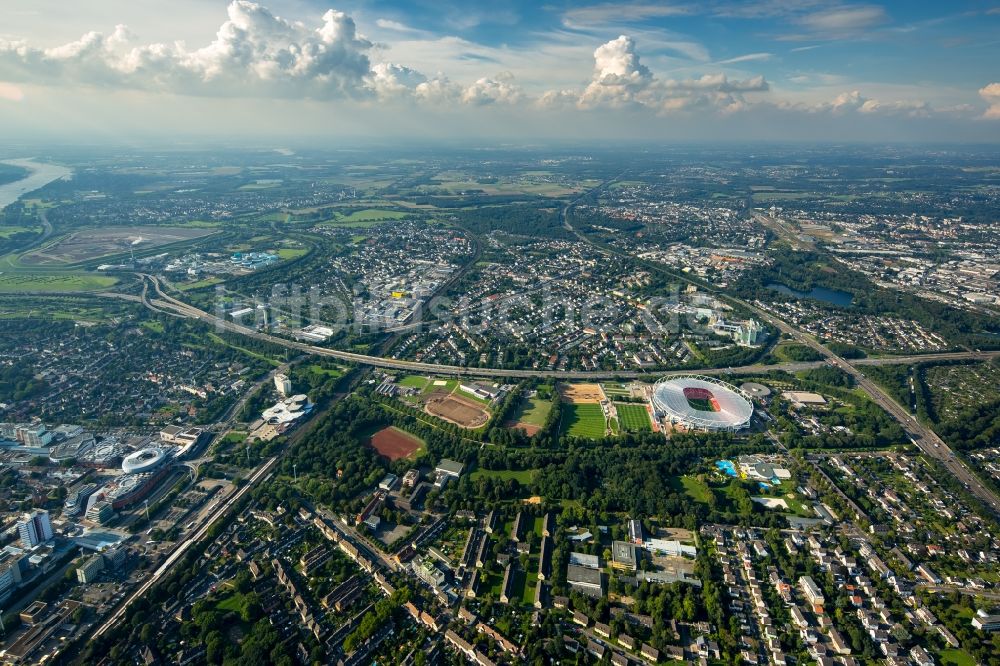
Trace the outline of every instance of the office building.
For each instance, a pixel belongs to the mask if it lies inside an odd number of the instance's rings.
[[[17,528],[22,546],[26,548],[30,548],[52,539],[53,534],[49,517],[48,512],[44,510],[35,510],[29,513],[23,515],[23,520],[17,523]]]
[[[104,570],[104,558],[100,555],[94,555],[89,558],[76,570],[77,578],[80,583],[87,584],[94,582],[99,574]]]
[[[292,394],[292,385],[288,376],[284,374],[276,374],[274,377],[274,383],[277,390],[284,398]]]

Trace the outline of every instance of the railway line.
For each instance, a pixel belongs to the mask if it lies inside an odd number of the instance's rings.
[[[170,296],[164,292],[157,277],[140,273],[144,283],[143,296],[116,295],[120,297],[140,301],[148,308],[159,313],[196,319],[212,325],[220,329],[286,347],[303,353],[334,358],[353,363],[381,368],[459,377],[465,376],[511,378],[536,378],[578,380],[591,380],[624,378],[631,379],[664,377],[691,373],[690,369],[671,371],[626,371],[622,370],[574,371],[470,367],[411,361],[345,351],[317,346],[272,335],[223,319]],[[776,364],[757,364],[728,368],[697,369],[699,374],[714,375],[758,374],[773,371],[795,372],[829,365],[825,360]],[[866,365],[877,365],[921,362],[939,360],[985,360],[1000,356],[1000,352],[958,352],[918,356],[892,357],[863,360]],[[150,299],[148,293],[150,284],[157,298]]]
[[[223,516],[253,488],[263,480],[269,477],[279,458],[273,457],[260,466],[247,482],[217,507],[199,527],[185,536],[177,546],[163,562],[146,580],[121,602],[119,606],[91,635],[91,639],[98,638],[124,620],[130,606],[166,576],[189,548],[203,538],[214,523]]]

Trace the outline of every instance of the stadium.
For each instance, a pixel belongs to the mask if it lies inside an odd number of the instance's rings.
[[[166,458],[166,453],[163,449],[155,447],[150,447],[135,452],[125,457],[122,462],[122,468],[125,473],[140,473],[152,471],[162,465]]]
[[[663,379],[654,386],[651,401],[657,420],[666,419],[687,429],[718,431],[738,431],[748,426],[753,414],[751,398],[742,390],[721,380],[699,375],[683,375]]]

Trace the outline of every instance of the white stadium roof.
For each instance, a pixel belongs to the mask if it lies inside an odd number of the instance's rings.
[[[653,390],[652,403],[657,414],[665,416],[673,422],[695,429],[734,431],[747,427],[753,415],[753,406],[750,397],[742,390],[730,384],[714,378],[697,375],[685,375],[666,378],[657,383]],[[712,411],[698,409],[693,407],[685,393],[686,389],[702,392],[716,404],[718,410]]]
[[[148,447],[135,452],[125,457],[122,462],[122,468],[125,473],[140,473],[150,471],[160,466],[166,458],[167,454],[165,450],[158,447]]]

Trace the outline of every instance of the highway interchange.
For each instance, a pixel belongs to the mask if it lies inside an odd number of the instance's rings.
[[[751,311],[766,322],[822,355],[825,360],[767,365],[759,364],[729,368],[700,369],[695,372],[707,375],[742,375],[781,371],[793,372],[830,365],[839,367],[852,376],[859,387],[899,422],[913,443],[925,454],[938,461],[970,491],[1000,515],[1000,501],[994,493],[982,485],[975,475],[932,430],[918,421],[863,373],[862,368],[868,366],[954,360],[987,360],[1000,356],[1000,352],[953,352],[912,356],[869,358],[849,362],[835,354],[817,340],[764,310],[727,295],[719,295],[731,302]],[[176,317],[196,319],[222,330],[264,341],[306,354],[329,357],[364,366],[450,376],[467,376],[509,378],[542,378],[562,380],[649,379],[691,372],[577,371],[467,367],[410,361],[325,348],[264,333],[211,314],[166,294],[159,279],[153,275],[139,274],[142,284],[141,296],[107,292],[106,296],[138,301],[150,310]],[[130,606],[167,575],[190,547],[202,539],[214,523],[221,518],[248,492],[270,476],[278,460],[276,456],[269,459],[256,469],[244,485],[216,507],[201,524],[184,536],[170,556],[135,590],[125,598],[116,610],[92,634],[97,639],[124,619]],[[564,224],[580,238],[603,252],[613,252],[609,248],[595,243],[571,226],[568,213],[575,201],[563,209]],[[155,298],[149,297],[150,286],[155,293]]]
[[[972,492],[995,511],[1000,514],[1000,498],[982,484],[975,475],[930,428],[920,423],[856,366],[893,364],[940,360],[986,360],[1000,356],[1000,352],[963,352],[865,359],[851,363],[835,354],[811,336],[793,327],[771,314],[750,304],[727,296],[733,302],[752,311],[763,320],[824,356],[824,361],[764,365],[760,364],[731,368],[702,369],[696,372],[708,375],[755,374],[778,370],[793,372],[828,365],[835,365],[851,375],[859,386],[877,403],[898,421],[916,446],[927,455],[937,460]],[[197,319],[221,329],[279,345],[304,353],[331,357],[358,364],[382,368],[455,376],[485,376],[503,378],[547,378],[567,380],[592,380],[622,378],[650,378],[689,373],[685,371],[651,373],[628,371],[568,371],[495,368],[476,368],[409,361],[355,353],[315,346],[264,333],[215,316],[164,293],[159,279],[154,276],[141,274],[144,284],[142,300],[149,309]],[[158,298],[150,300],[145,286],[148,279]]]

